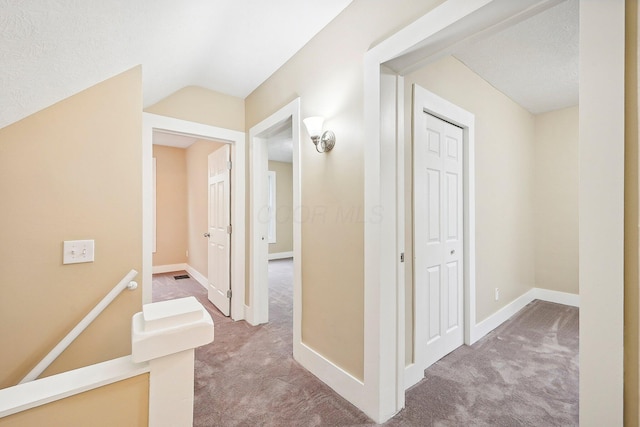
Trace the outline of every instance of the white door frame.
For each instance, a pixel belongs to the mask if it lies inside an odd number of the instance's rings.
[[[249,130],[250,158],[250,216],[250,267],[249,296],[250,304],[245,308],[247,321],[254,326],[268,321],[268,277],[263,277],[255,273],[262,266],[268,262],[268,250],[258,251],[262,236],[258,231],[263,224],[260,217],[261,212],[256,200],[260,200],[265,190],[264,184],[266,177],[255,172],[260,161],[264,161],[266,146],[266,139],[263,134],[290,118],[292,123],[293,157],[292,167],[293,177],[293,244],[294,266],[293,301],[293,336],[294,356],[301,343],[301,267],[302,263],[301,254],[301,209],[300,152],[300,98],[297,98],[278,111],[254,126]]]
[[[151,303],[152,269],[153,220],[152,197],[153,193],[152,178],[152,156],[153,134],[154,130],[214,140],[220,142],[231,144],[231,158],[232,164],[231,179],[232,183],[231,198],[231,218],[233,229],[231,239],[231,285],[232,293],[231,316],[233,320],[240,320],[244,318],[245,270],[245,133],[241,132],[149,113],[143,113],[142,129],[143,191],[142,215],[143,225],[142,286],[143,304]]]
[[[556,4],[557,0],[531,0],[515,2],[508,0],[448,0],[368,51],[364,59],[364,127],[366,146],[364,153],[365,181],[365,211],[368,215],[365,225],[364,340],[364,389],[366,404],[358,407],[377,422],[384,422],[404,407],[404,355],[404,271],[399,255],[404,252],[404,209],[403,202],[404,186],[404,149],[396,141],[403,141],[403,82],[402,75],[442,55],[443,48],[528,17]],[[581,6],[580,31],[581,82],[580,95],[581,118],[585,106],[601,112],[602,116],[589,118],[589,123],[580,120],[580,150],[595,154],[588,161],[581,155],[580,170],[589,171],[590,180],[580,182],[580,195],[589,194],[588,200],[581,197],[580,247],[581,327],[581,419],[621,420],[623,374],[622,369],[623,258],[622,245],[624,171],[624,1],[595,1]],[[601,297],[617,308],[607,313],[606,321],[614,330],[593,325],[597,331],[585,346],[585,310],[595,310]],[[617,344],[603,362],[585,366],[582,359],[603,356],[600,350],[613,341]],[[586,243],[595,232],[605,243],[585,254]],[[598,222],[618,225],[610,236],[603,236],[598,227]],[[606,393],[596,392],[597,387],[586,387],[599,381],[608,385]],[[603,27],[607,29],[606,42],[596,40]],[[588,224],[581,217],[586,207],[590,211]],[[389,120],[396,125],[392,132],[383,127]],[[613,129],[616,137],[613,141],[604,136]],[[391,69],[398,79],[391,82],[387,68]],[[609,183],[609,187],[598,186],[597,179]],[[388,106],[382,99],[396,101],[396,105]],[[585,76],[594,78],[585,86]],[[610,395],[609,399],[599,399],[604,394]],[[385,212],[381,219],[374,213]],[[592,355],[584,355],[587,347]],[[397,97],[388,96],[395,90]]]
[[[475,252],[475,115],[421,87],[424,112],[463,128],[463,230],[464,242],[463,261],[464,337],[464,343],[469,346],[478,340],[480,334],[475,330],[476,318]],[[417,361],[405,368],[404,385],[405,390],[419,382],[424,376],[425,365]]]

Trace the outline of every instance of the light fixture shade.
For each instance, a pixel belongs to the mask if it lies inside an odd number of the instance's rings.
[[[319,116],[310,117],[303,120],[308,133],[310,137],[318,137],[322,134],[322,130],[324,118]]]

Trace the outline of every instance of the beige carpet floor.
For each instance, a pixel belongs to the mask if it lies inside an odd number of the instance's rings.
[[[569,426],[578,425],[578,309],[535,300],[511,319],[471,347],[463,346],[426,370],[424,380],[406,392],[406,408],[384,425],[393,426]],[[215,341],[196,350],[196,368],[194,426],[371,426],[376,425],[356,408],[295,362],[292,357],[292,260],[270,261],[269,270],[270,294],[270,323],[254,327],[243,321],[232,322],[208,302],[205,290],[193,279],[174,280],[173,276],[184,272],[154,275],[153,300],[157,301],[193,295],[207,308],[215,321]]]

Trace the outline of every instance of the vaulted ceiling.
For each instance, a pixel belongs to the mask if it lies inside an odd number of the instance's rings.
[[[238,97],[244,98],[272,74],[344,9],[352,0],[40,0],[36,1],[0,0],[0,128],[139,64],[143,67],[144,105],[148,106],[186,86],[195,85]]]
[[[0,128],[139,64],[143,67],[144,106],[149,106],[185,86],[200,86],[243,99],[272,74],[343,10],[353,0],[40,0],[36,1],[0,0]],[[499,33],[460,47],[453,54],[498,89],[534,113],[550,110],[577,103],[578,0],[568,0],[535,17]]]

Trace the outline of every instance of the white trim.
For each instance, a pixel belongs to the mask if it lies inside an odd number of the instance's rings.
[[[405,79],[401,76],[396,76],[396,115],[395,126],[397,134],[396,138],[397,154],[397,187],[398,197],[404,197],[405,181],[404,170],[405,172],[405,128],[404,124],[405,116]],[[406,286],[406,264],[402,265],[399,264],[397,270],[397,303],[398,307],[397,314],[397,319],[398,325],[405,325],[406,319],[405,309],[399,309],[406,299],[405,284]],[[402,383],[402,379],[405,377],[403,366],[405,362],[404,352],[397,353],[396,392],[396,407],[401,408],[405,406],[405,388]],[[397,252],[406,255],[405,228],[405,212],[406,204],[399,202],[397,205],[397,213],[398,217],[396,233],[397,233]],[[406,340],[404,329],[398,331],[396,341],[397,348],[406,349]]]
[[[233,294],[231,306],[231,317],[235,320],[244,319],[245,266],[245,133],[241,132],[173,118],[143,112],[143,133],[142,138],[143,170],[143,230],[142,281],[143,303],[151,303],[152,263],[152,168],[151,164],[153,136],[153,131],[158,130],[209,139],[231,144],[232,176],[232,195],[231,214],[233,229],[231,240],[231,287]]]
[[[365,247],[364,290],[364,384],[365,404],[359,408],[377,422],[384,422],[400,410],[402,402],[398,397],[404,388],[404,376],[399,364],[404,362],[404,348],[399,346],[398,334],[404,334],[404,323],[399,321],[405,302],[399,298],[397,272],[401,267],[398,251],[399,244],[398,231],[404,229],[404,218],[398,215],[403,193],[399,191],[398,174],[403,172],[395,145],[381,138],[381,66],[392,59],[409,58],[419,52],[431,52],[415,58],[412,63],[433,55],[443,47],[457,43],[481,31],[517,16],[530,12],[533,6],[544,4],[552,5],[554,1],[526,0],[515,2],[508,0],[448,0],[368,51],[364,58],[364,126],[367,148],[364,152],[364,199],[366,216],[364,230]],[[476,307],[469,307],[468,311],[472,312]]]
[[[152,268],[152,274],[162,274],[166,273],[182,271],[186,271],[187,265],[186,263],[181,263],[179,264],[164,265],[154,266]]]
[[[295,208],[301,205],[300,154],[299,146],[300,142],[300,98],[297,98],[264,120],[252,127],[249,132],[250,160],[250,216],[250,278],[249,282],[250,294],[250,300],[245,315],[250,324],[254,325],[268,322],[268,279],[265,273],[269,257],[268,250],[268,244],[262,239],[266,237],[265,223],[260,218],[260,206],[265,205],[257,200],[265,200],[264,187],[264,177],[267,171],[266,139],[270,130],[291,119],[293,147],[292,167],[293,171],[293,202],[294,210],[293,233],[294,281],[293,310],[293,353],[296,358],[296,348],[301,342],[301,232],[300,209]]]
[[[269,260],[274,260],[291,258],[295,257],[294,256],[293,250],[288,252],[270,253],[268,257]]]
[[[479,340],[516,314],[528,304],[535,300],[539,300],[571,306],[579,307],[579,295],[538,288],[533,288],[528,291],[490,316],[475,325],[472,332],[473,344]]]
[[[471,332],[472,338],[472,343],[474,343],[492,331],[506,321],[535,299],[535,288],[533,288],[514,300],[474,326]]]
[[[152,218],[153,223],[152,228],[152,252],[154,255],[157,251],[157,158],[152,156],[152,213],[153,211]]]
[[[186,263],[185,267],[185,271],[187,271],[192,278],[194,278],[208,293],[208,279],[194,268]],[[244,312],[243,310],[243,314],[244,316]],[[238,319],[233,319],[236,320]]]
[[[208,292],[208,279],[193,267],[186,263],[182,263],[178,264],[155,266],[153,268],[153,274],[161,274],[168,273],[172,272],[185,271],[203,287]]]
[[[476,234],[475,223],[475,115],[418,85],[414,85],[414,108],[421,108],[425,112],[458,126],[463,129],[463,188],[463,256],[462,261],[464,269],[463,275],[464,321],[464,343],[470,345],[474,343],[472,329],[476,322],[476,300],[475,265],[476,252],[475,238]],[[432,359],[423,351],[414,347],[415,363],[424,370]],[[417,308],[414,306],[414,325],[417,318]],[[414,326],[414,334],[417,338],[417,328]],[[404,168],[400,173],[404,174]]]
[[[578,294],[574,294],[563,292],[539,288],[534,288],[534,299],[537,299],[545,301],[576,307],[580,307],[580,297]]]
[[[366,398],[364,383],[353,376],[305,344],[301,342],[297,349],[297,353],[295,359],[303,366],[344,398],[353,404],[358,407],[366,406]]]
[[[425,369],[421,366],[416,363],[413,363],[405,367],[404,376],[404,384],[405,390],[407,390],[415,385],[419,382],[424,378]]]
[[[476,342],[494,330],[515,315],[527,305],[536,300],[538,300],[571,306],[575,307],[579,307],[580,295],[539,288],[532,288],[524,294],[519,297],[474,326],[471,330],[472,343]],[[417,364],[406,365],[404,376],[406,389],[408,389],[423,379],[425,369]]]
[[[276,238],[277,232],[277,226],[276,214],[277,208],[276,204],[277,196],[277,190],[276,171],[267,171],[268,184],[269,188],[268,197],[269,213],[268,236],[268,243],[273,244],[277,242]]]
[[[381,146],[384,151],[383,155],[394,155],[396,151],[404,154],[404,142],[402,130],[404,126],[395,126],[400,118],[400,112],[405,110],[401,104],[404,94],[403,79],[381,68],[380,77],[380,98],[381,102],[380,119],[380,130]],[[404,205],[400,202],[397,211],[392,213],[397,216],[397,221],[393,218],[389,218],[398,225],[398,229],[394,230],[388,229],[386,233],[396,232],[396,246],[386,251],[386,256],[400,257],[400,253],[404,252],[404,230],[399,233],[399,227],[403,226]],[[404,266],[398,263],[398,267],[394,273],[394,278],[400,284],[397,288],[396,294],[387,293],[387,304],[400,304],[404,299]],[[394,360],[387,359],[386,365],[395,365],[401,370],[395,373],[382,373],[386,376],[386,381],[393,382],[395,378],[403,377],[402,370],[404,366],[404,355],[387,353],[386,357]],[[397,386],[383,391],[386,396],[379,397],[383,400],[390,400],[395,397],[395,407],[404,407],[404,390]],[[404,180],[402,175],[400,171],[396,176],[397,182],[381,182],[385,191],[392,194],[396,185],[396,192],[404,196]],[[396,333],[396,347],[405,348],[404,333]],[[396,167],[398,171],[404,170],[404,165],[399,164],[405,160],[398,154]],[[398,324],[404,324],[404,310],[398,310]],[[404,118],[400,121],[404,125]],[[388,279],[393,279],[390,275]]]
[[[197,282],[203,287],[205,291],[208,291],[209,285],[207,278],[203,275],[197,270],[186,263],[180,264],[157,265],[153,267],[153,274],[158,274],[171,273],[175,271],[185,271]]]
[[[119,358],[69,371],[0,390],[0,418],[14,414],[104,386],[150,372],[149,363],[133,363],[130,355]]]
[[[249,324],[254,326],[258,324],[253,317],[253,310],[252,310],[248,307],[250,306],[244,305],[245,315],[245,319]]]

